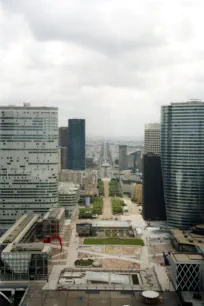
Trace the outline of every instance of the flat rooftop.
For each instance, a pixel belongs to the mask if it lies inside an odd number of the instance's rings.
[[[129,222],[125,221],[112,221],[107,220],[103,221],[103,220],[101,221],[92,221],[91,223],[93,227],[107,227],[124,228],[129,228],[130,226]]]
[[[7,253],[13,253],[11,252],[20,253],[48,253],[50,252],[52,248],[50,244],[38,243],[33,243],[17,244],[9,243],[6,248],[2,251],[2,254]]]
[[[186,231],[178,229],[169,229],[170,232],[177,241],[178,243],[183,244],[198,246],[203,252],[204,254],[204,236],[202,235],[196,234],[191,231]]]
[[[185,253],[172,253],[172,256],[176,262],[193,262],[191,263],[195,262],[197,263],[198,261],[202,261],[204,260],[203,256],[199,254]]]
[[[47,212],[43,218],[43,220],[59,220],[62,216],[64,214],[65,210],[64,208],[55,208],[51,209]]]
[[[17,219],[16,223],[9,228],[0,239],[0,244],[8,244],[13,242],[18,243],[24,236],[33,225],[34,224],[36,223],[39,218],[39,216],[37,215],[28,215],[24,214],[18,221]]]

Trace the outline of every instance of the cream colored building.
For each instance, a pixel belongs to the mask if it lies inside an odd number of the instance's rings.
[[[142,204],[142,184],[136,183],[132,183],[131,190],[131,196],[134,202],[135,200],[138,204]]]

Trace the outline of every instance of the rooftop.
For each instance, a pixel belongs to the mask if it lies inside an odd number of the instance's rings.
[[[21,241],[21,240],[27,232],[39,218],[39,216],[37,215],[24,215],[18,220],[17,220],[15,224],[8,229],[2,237],[0,237],[0,244],[6,244],[14,242],[17,243]]]
[[[51,210],[47,212],[43,218],[43,220],[59,220],[62,216],[64,214],[65,210],[64,208],[51,208],[53,209],[49,209]]]
[[[129,228],[130,226],[129,222],[125,221],[112,221],[107,220],[103,221],[104,220],[100,221],[92,221],[92,226],[97,227],[116,227],[120,228],[118,227],[125,228],[123,227]]]
[[[177,263],[178,262],[193,262],[191,263],[195,262],[197,263],[199,261],[203,261],[204,259],[202,255],[198,254],[194,253],[196,254],[188,253],[172,253],[171,255]]]
[[[178,243],[183,244],[193,245],[199,247],[202,251],[204,254],[204,236],[202,235],[196,234],[191,231],[185,231],[178,229],[170,229],[170,233],[174,236]],[[198,226],[201,227],[201,225]]]
[[[58,188],[58,192],[61,194],[77,194],[75,193],[79,190],[80,186],[77,184],[76,184],[69,182],[59,182]]]
[[[50,245],[51,244],[37,243],[27,243],[19,244],[9,243],[6,248],[2,251],[2,255],[4,253],[16,252],[14,253],[48,253],[50,252],[52,248]]]

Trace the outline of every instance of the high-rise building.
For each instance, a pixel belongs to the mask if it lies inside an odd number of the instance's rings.
[[[128,162],[127,149],[127,145],[119,145],[119,171],[127,170],[128,168]]]
[[[59,140],[60,158],[60,170],[63,169],[67,169],[67,165],[68,151],[68,127],[60,127],[59,130]]]
[[[142,188],[143,194],[142,200],[143,208],[143,216],[145,220],[152,221],[166,221],[166,215],[164,198],[162,176],[161,170],[160,151],[160,124],[155,123],[153,124],[149,124],[145,125],[145,134],[144,141],[145,145],[143,159],[143,190]]]
[[[160,124],[158,123],[151,123],[145,125],[145,131],[144,150],[144,154],[149,154],[151,153],[156,155],[160,155]]]
[[[68,159],[67,166],[68,164],[68,169],[75,170],[85,170],[85,120],[83,119],[69,119],[68,122],[69,133],[68,134]]]
[[[187,228],[200,223],[204,223],[204,103],[200,101],[190,101],[183,103],[172,103],[168,106],[163,106],[161,110],[161,159],[165,201],[166,205],[167,220],[169,227]]]
[[[52,207],[58,206],[58,109],[50,107],[32,107],[27,103],[22,107],[12,106],[4,107],[0,107],[0,174],[0,226],[5,227],[15,222],[17,216],[25,214],[38,213],[43,215]]]
[[[143,159],[143,209],[142,211],[144,220],[151,221],[166,221],[166,214],[164,198],[163,185],[161,167],[160,155],[148,154],[144,154]]]
[[[59,146],[62,147],[66,147],[67,149],[68,145],[68,127],[60,127],[59,130]]]

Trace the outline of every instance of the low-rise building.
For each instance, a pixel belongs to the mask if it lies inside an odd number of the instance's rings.
[[[1,262],[0,268],[1,274],[0,272],[0,277],[2,281],[21,280],[48,280],[52,267],[51,256],[52,258],[52,248],[49,244],[39,243],[33,243],[29,244],[27,243],[21,244],[9,243],[4,249],[1,253],[0,264]]]
[[[121,189],[123,194],[128,194],[126,195],[131,196],[132,188],[132,184],[134,183],[141,184],[142,182],[141,175],[139,174],[125,174],[120,176],[120,181],[119,181]]]
[[[173,282],[174,286],[177,291],[189,291],[198,292],[204,289],[204,259],[203,255],[195,253],[172,253],[169,257],[169,261],[171,266],[170,273],[171,271],[171,278]]]

